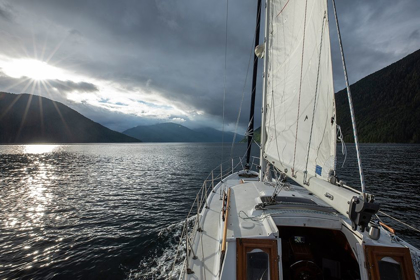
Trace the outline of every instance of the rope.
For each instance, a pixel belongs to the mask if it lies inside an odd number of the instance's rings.
[[[303,34],[302,53],[301,62],[300,81],[299,89],[298,104],[297,116],[296,127],[295,141],[294,150],[294,155],[292,169],[292,176],[294,175],[294,171],[296,155],[297,141],[298,130],[299,120],[300,109],[301,91],[302,87],[303,69],[304,49],[305,45],[306,25],[307,8],[307,4],[308,0],[306,0],[305,5],[304,27]]]
[[[344,140],[343,134],[342,133],[341,128],[338,124],[337,127],[336,125],[337,129],[338,141],[339,139],[342,145],[342,154],[344,155],[344,159],[341,168],[343,168],[346,161],[347,155],[347,151],[346,146]]]
[[[307,170],[308,166],[311,143],[311,141],[313,132],[313,128],[315,116],[316,107],[318,90],[319,79],[322,51],[322,47],[325,22],[326,16],[326,12],[324,12],[324,16],[322,22],[321,38],[320,43],[320,48],[318,64],[317,75],[315,92],[314,101],[313,111],[311,125],[309,140],[307,152],[306,163],[304,175],[304,183],[306,182],[307,176]]]
[[[387,214],[382,211],[379,211],[377,212],[388,217],[402,224],[415,231],[420,233],[420,230],[396,218],[391,216],[392,215]]]
[[[345,80],[346,84],[348,99],[350,109],[353,131],[354,138],[355,144],[357,157],[359,170],[359,174],[361,183],[361,187],[363,198],[365,198],[365,182],[364,177],[361,160],[358,141],[356,125],[352,100],[350,88],[348,80],[348,78],[344,54],[341,38],[341,36],[338,19],[335,3],[335,0],[332,0],[335,18],[337,30],[340,49],[343,67]]]

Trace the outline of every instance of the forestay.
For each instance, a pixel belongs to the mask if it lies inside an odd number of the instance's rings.
[[[329,34],[327,0],[274,0],[269,2],[267,24],[268,30],[266,64],[266,84],[265,93],[266,103],[265,118],[266,140],[264,147],[264,156],[282,170],[291,168],[294,173],[307,171],[308,176],[320,176],[327,179],[331,170],[335,170],[336,148],[336,136],[335,107]]]

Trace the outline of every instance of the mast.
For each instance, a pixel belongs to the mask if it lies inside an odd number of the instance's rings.
[[[253,76],[252,83],[252,93],[251,98],[250,115],[248,127],[247,132],[247,156],[245,170],[250,168],[249,162],[250,164],[250,157],[252,142],[254,131],[254,110],[255,104],[256,86],[257,76],[258,62],[258,58],[254,52]],[[255,39],[254,50],[258,46],[259,42],[260,29],[261,7],[261,0],[258,0],[257,13],[256,20]]]
[[[269,41],[269,23],[268,16],[269,14],[270,0],[267,0],[265,7],[264,42],[264,63],[263,82],[262,99],[261,122],[261,126],[260,149],[260,180],[264,182],[264,176],[266,172],[266,162],[264,158],[264,149],[266,138],[266,133],[265,129],[266,121],[267,100],[266,98],[268,82],[268,78],[267,76],[269,64],[268,63],[269,49],[268,51]]]

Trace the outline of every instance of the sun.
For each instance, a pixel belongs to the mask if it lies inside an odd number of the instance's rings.
[[[19,78],[26,77],[33,80],[38,81],[48,80],[55,79],[59,79],[62,74],[60,69],[50,65],[45,62],[33,59],[17,59],[4,64],[2,69],[5,74],[13,78]]]

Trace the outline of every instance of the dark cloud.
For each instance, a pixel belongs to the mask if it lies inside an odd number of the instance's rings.
[[[120,89],[127,92],[141,91],[144,98],[166,100],[169,104],[194,116],[183,124],[195,125],[194,121],[200,124],[221,127],[222,119],[222,100],[226,91],[225,123],[234,125],[245,85],[245,95],[240,123],[243,128],[248,123],[249,100],[251,88],[251,68],[245,84],[249,58],[251,54],[255,24],[256,1],[250,0],[229,0],[229,15],[227,59],[225,68],[225,39],[226,1],[187,0],[183,1],[138,1],[60,0],[18,1],[6,0],[7,5],[15,11],[19,24],[4,24],[0,28],[2,34],[0,54],[13,57],[28,56],[49,59],[51,64],[86,77],[119,85]],[[339,15],[350,81],[354,82],[416,50],[419,46],[420,4],[419,0],[404,0],[397,2],[389,0],[353,1],[336,1]],[[146,123],[165,120],[139,117],[109,111],[103,108],[87,108],[88,104],[70,103],[75,109],[90,115],[95,120],[114,128],[122,128],[135,123]],[[344,82],[334,20],[330,9],[330,27],[335,88],[337,91],[344,87]],[[62,81],[49,81],[62,92],[74,90],[99,94],[97,83]],[[257,95],[261,94],[261,82],[260,78]],[[257,97],[257,107],[261,106],[260,97]],[[170,115],[174,118],[187,118],[184,116]],[[3,10],[5,5],[0,5],[0,17]],[[261,60],[259,77],[261,77],[262,63]],[[257,113],[257,122],[261,119]],[[6,83],[0,81],[0,86]]]
[[[75,29],[71,29],[70,31],[69,29],[69,33],[72,35],[82,36],[81,32]]]
[[[420,38],[420,32],[419,30],[415,30],[410,34],[409,39],[412,40],[419,40]]]
[[[54,88],[55,88],[62,92],[71,92],[75,91],[84,92],[96,92],[99,90],[98,89],[94,84],[85,82],[79,82],[77,83],[72,81],[66,80],[68,81],[54,80],[47,80],[46,82]]]
[[[0,18],[5,20],[8,21],[12,21],[13,17],[12,14],[6,6],[6,5],[0,3]]]

